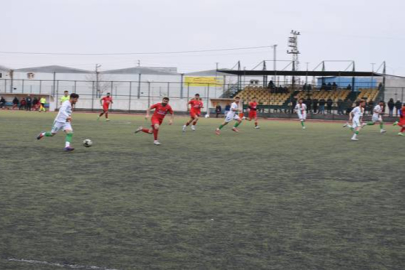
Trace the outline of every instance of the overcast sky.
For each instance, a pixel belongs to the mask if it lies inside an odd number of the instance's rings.
[[[180,72],[214,69],[217,61],[220,68],[231,68],[240,60],[244,68],[251,69],[264,59],[273,60],[273,52],[271,48],[234,51],[187,54],[104,56],[79,56],[6,54],[3,52],[35,52],[58,53],[137,53],[221,49],[277,45],[277,59],[290,60],[291,56],[286,54],[288,37],[292,29],[300,31],[299,44],[301,69],[306,69],[307,61],[311,70],[323,60],[355,60],[357,70],[371,70],[371,63],[375,63],[375,70],[385,60],[388,66],[387,73],[405,76],[405,67],[402,50],[405,39],[405,25],[402,20],[405,7],[405,0],[338,0],[334,1],[324,0],[203,0],[49,0],[0,0],[1,13],[0,20],[0,65],[15,68],[48,65],[63,65],[85,69],[93,69],[96,63],[102,64],[102,70],[135,66],[140,59],[142,66],[177,66]],[[349,63],[327,64],[327,68],[337,70],[345,70]],[[278,67],[283,68],[288,62],[279,62]]]

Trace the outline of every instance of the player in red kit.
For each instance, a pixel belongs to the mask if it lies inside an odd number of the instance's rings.
[[[147,110],[146,114],[145,119],[148,119],[150,115],[150,111],[154,109],[155,110],[153,115],[151,119],[152,127],[151,129],[144,128],[141,126],[134,132],[137,133],[141,131],[145,133],[152,134],[153,132],[154,136],[154,144],[156,145],[160,145],[160,142],[158,140],[158,133],[161,123],[162,125],[163,120],[167,113],[171,113],[171,118],[169,121],[169,125],[173,125],[174,113],[171,107],[168,103],[169,102],[169,98],[168,97],[164,97],[161,103],[158,103],[153,105],[149,108]]]
[[[397,125],[401,128],[400,133],[399,131],[398,136],[405,136],[404,134],[405,130],[405,103],[401,106],[403,107],[399,110],[400,120],[395,122],[394,125],[394,126]]]
[[[255,97],[253,97],[251,103],[250,101],[248,106],[249,112],[249,114],[247,119],[245,120],[250,121],[254,120],[255,122],[255,128],[257,129],[261,128],[258,126],[257,109],[257,105],[258,105],[257,101]]]
[[[102,115],[105,114],[106,121],[109,121],[108,115],[108,111],[111,103],[112,104],[113,103],[112,98],[110,95],[110,93],[107,93],[107,96],[101,98],[100,100],[100,104],[103,108],[103,112],[99,115],[97,120],[99,120]]]
[[[201,114],[201,108],[203,108],[203,102],[202,102],[199,94],[196,94],[195,97],[188,102],[188,105],[190,105],[190,119],[183,127],[183,132],[185,132],[187,127],[188,126],[192,123],[191,129],[194,131],[195,131],[195,126],[197,123]]]

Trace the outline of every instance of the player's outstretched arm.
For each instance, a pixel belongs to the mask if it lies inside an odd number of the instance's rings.
[[[172,112],[171,115],[169,122],[169,125],[172,125],[174,121],[174,112]]]
[[[145,119],[147,120],[148,119],[150,115],[150,111],[155,107],[152,106],[146,110],[146,114]]]

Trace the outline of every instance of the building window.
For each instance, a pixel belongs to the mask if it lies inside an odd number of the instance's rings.
[[[29,79],[33,79],[34,77],[34,73],[27,73],[27,78]]]
[[[2,73],[0,73],[0,78],[2,78]]]

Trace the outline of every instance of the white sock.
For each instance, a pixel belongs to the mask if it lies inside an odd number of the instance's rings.
[[[353,134],[353,135],[352,139],[356,139],[357,135],[358,134]]]
[[[70,147],[70,142],[66,141],[65,143],[65,147]]]

